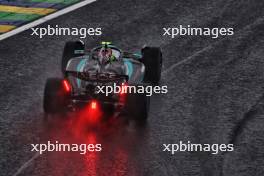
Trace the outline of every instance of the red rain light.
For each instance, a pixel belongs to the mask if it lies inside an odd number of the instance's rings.
[[[96,109],[97,107],[97,102],[96,101],[92,101],[91,104],[91,109]]]
[[[63,80],[64,90],[65,88],[66,92],[70,92],[71,91],[71,87],[68,81],[67,80]]]
[[[88,107],[89,108],[85,110],[87,119],[89,123],[90,124],[94,124],[99,121],[102,114],[101,110],[100,109],[100,105],[98,101],[97,100],[93,100],[89,103]]]
[[[125,82],[124,84],[122,84],[121,88],[120,95],[122,95],[126,93],[127,85]]]

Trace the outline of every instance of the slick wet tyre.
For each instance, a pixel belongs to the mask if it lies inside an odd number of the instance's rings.
[[[159,47],[146,47],[142,49],[142,56],[143,54],[142,61],[145,66],[145,74],[144,81],[150,83],[154,84],[158,84],[160,80],[161,76],[162,62],[162,53]]]
[[[47,114],[53,114],[62,113],[66,108],[67,96],[64,91],[63,88],[62,79],[56,78],[48,78],[46,82],[44,92],[44,100],[43,104],[44,112]]]
[[[63,74],[64,74],[69,60],[74,57],[76,57],[83,56],[84,54],[85,45],[80,41],[69,41],[71,42],[67,42],[64,47],[62,59],[61,64],[61,70]]]

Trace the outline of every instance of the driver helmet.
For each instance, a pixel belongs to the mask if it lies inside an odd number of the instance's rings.
[[[99,52],[98,55],[99,60],[100,62],[105,64],[106,63],[110,62],[112,58],[112,49],[107,47],[102,47]]]

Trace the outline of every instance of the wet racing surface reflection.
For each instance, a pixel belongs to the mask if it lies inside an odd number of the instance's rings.
[[[34,168],[34,172],[40,171],[37,167],[46,166],[45,171],[41,170],[41,175],[45,173],[51,175],[67,175],[67,172],[72,172],[78,175],[103,175],[109,173],[112,175],[137,175],[130,172],[132,171],[136,172],[135,168],[140,168],[140,162],[137,167],[133,161],[134,156],[137,155],[146,137],[148,128],[146,123],[142,123],[138,124],[133,121],[128,121],[121,117],[114,118],[110,118],[107,120],[102,121],[103,116],[102,116],[97,112],[88,112],[93,115],[88,115],[83,112],[74,117],[70,116],[64,117],[58,116],[54,118],[49,117],[45,121],[46,134],[43,138],[43,143],[46,144],[49,140],[53,145],[58,144],[67,144],[90,145],[88,144],[100,145],[100,146],[97,152],[95,148],[90,148],[92,151],[82,149],[77,151],[45,151],[39,157],[36,168]],[[136,167],[133,169],[128,167]]]

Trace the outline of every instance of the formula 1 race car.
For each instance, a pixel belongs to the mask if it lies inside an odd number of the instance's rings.
[[[131,53],[123,51],[109,42],[102,42],[101,45],[90,50],[86,49],[83,41],[70,41],[65,44],[61,64],[61,70],[63,74],[63,78],[51,78],[47,79],[44,92],[44,101],[43,105],[45,114],[55,115],[54,114],[76,111],[82,108],[86,108],[95,109],[100,108],[100,111],[108,115],[119,114],[124,114],[136,120],[147,120],[150,101],[150,97],[145,95],[144,93],[136,94],[131,94],[122,92],[105,95],[104,93],[98,93],[98,87],[110,86],[117,85],[122,87],[121,91],[125,87],[131,85],[149,85],[158,84],[161,76],[162,58],[162,54],[160,48],[156,47],[143,47],[140,53]]]

